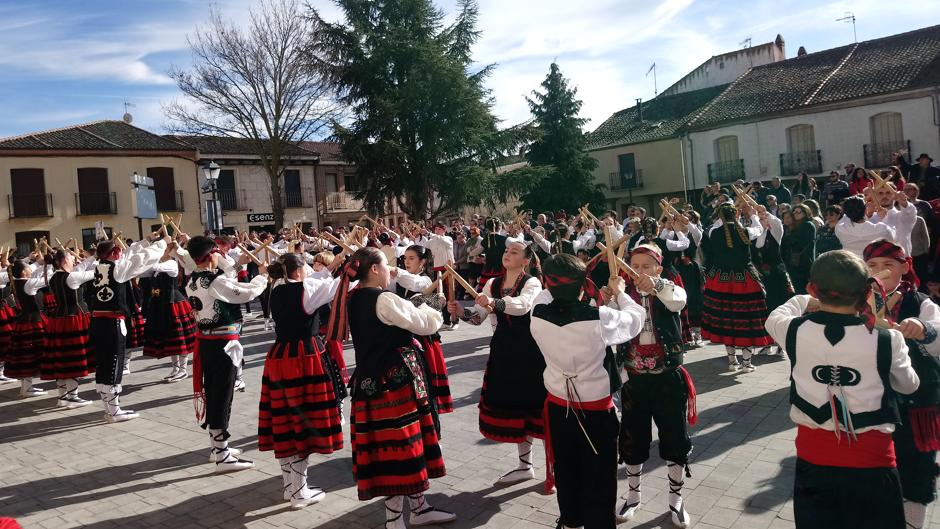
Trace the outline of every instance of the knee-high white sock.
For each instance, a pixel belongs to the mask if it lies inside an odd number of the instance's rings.
[[[905,500],[904,501],[904,508],[905,518],[908,529],[923,529],[925,524],[927,505],[921,503]]]
[[[289,500],[291,496],[291,464],[292,458],[279,458],[278,462],[280,466],[283,483],[284,500]]]
[[[188,355],[178,355],[178,368],[184,372],[187,372],[187,369],[189,357]]]
[[[641,500],[641,485],[643,464],[631,465],[627,464],[626,467],[628,490],[625,500],[628,505],[639,504]]]
[[[78,392],[79,382],[77,378],[69,378],[64,380],[65,386],[65,392],[64,396],[67,398],[73,399],[78,397]]]
[[[291,471],[291,498],[298,500],[312,498],[316,492],[309,488],[307,481],[308,461],[308,457],[293,456],[290,463]]]
[[[61,399],[67,395],[66,379],[56,379],[56,383],[58,394],[59,399]]]
[[[3,377],[4,375],[5,362],[4,361],[0,361],[0,377]]]
[[[517,445],[519,465],[518,469],[529,469],[533,467],[531,460],[531,455],[533,443],[531,438],[526,439],[528,440]]]
[[[743,364],[747,366],[751,364],[752,350],[750,347],[742,348],[742,356]]]
[[[403,516],[404,496],[392,496],[385,499],[386,520],[385,525],[386,529],[396,529],[405,527]]]
[[[228,443],[223,430],[210,428],[209,430],[210,442],[213,450],[216,455],[216,461],[221,462],[229,456]]]
[[[736,351],[733,346],[725,345],[725,349],[729,365],[733,365],[738,363],[736,355]]]
[[[668,497],[669,507],[681,511],[681,507],[682,499],[681,492],[684,485],[684,465],[667,460],[667,473],[669,490]]]
[[[122,387],[118,385],[96,384],[96,389],[101,399],[106,413],[110,415],[114,416],[121,412],[119,401],[119,395]]]
[[[32,379],[32,377],[23,377],[21,380],[21,388],[23,392],[27,392],[31,390],[33,386]]]

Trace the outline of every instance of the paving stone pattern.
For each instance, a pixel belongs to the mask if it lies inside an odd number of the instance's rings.
[[[122,399],[123,406],[141,412],[140,419],[121,424],[106,424],[90,378],[82,380],[81,397],[96,400],[92,406],[70,411],[56,409],[54,397],[18,400],[18,383],[0,385],[0,516],[15,516],[26,529],[139,527],[304,528],[358,529],[384,527],[382,501],[359,502],[352,477],[349,447],[331,456],[310,456],[309,482],[329,492],[322,503],[293,512],[281,497],[281,474],[272,452],[258,453],[256,440],[259,391],[265,353],[273,338],[256,320],[245,326],[247,393],[235,393],[230,444],[245,450],[245,456],[256,462],[256,469],[216,477],[208,461],[208,434],[199,429],[194,418],[190,381],[169,385],[160,380],[169,371],[168,362],[135,356]],[[687,478],[684,494],[695,528],[785,529],[793,527],[791,492],[793,483],[795,429],[788,418],[788,364],[780,357],[756,356],[756,373],[728,374],[723,349],[711,345],[688,353],[686,362],[698,389],[699,424],[693,428],[692,478]],[[493,481],[516,464],[516,447],[484,441],[477,430],[477,405],[491,329],[464,324],[457,330],[442,333],[456,412],[442,417],[444,452],[448,475],[433,481],[428,495],[432,504],[459,514],[452,528],[490,527],[503,529],[554,528],[559,510],[554,496],[541,495],[545,456],[540,443],[534,448],[538,480],[500,489]],[[666,472],[655,445],[644,472],[642,509],[628,528],[669,528]],[[940,510],[931,509],[930,527],[940,528]],[[626,476],[620,468],[620,494],[626,493]],[[346,349],[347,362],[352,366],[353,351]],[[53,382],[40,385],[54,393]]]

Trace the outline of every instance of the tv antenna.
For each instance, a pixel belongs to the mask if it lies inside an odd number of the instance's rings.
[[[654,96],[659,94],[658,93],[656,75],[656,63],[654,62],[651,66],[649,70],[647,71],[645,76],[648,77],[650,73],[651,72],[652,72],[654,79]]]
[[[856,22],[856,18],[853,12],[849,11],[845,11],[845,16],[835,20],[841,22],[851,22],[853,29],[853,39],[857,44]]]
[[[130,124],[133,122],[133,116],[129,113],[129,108],[136,108],[136,105],[125,100],[123,103],[124,107],[124,114],[122,119],[125,123]]]
[[[743,49],[744,48],[750,48],[752,43],[752,39],[751,37],[747,37],[742,41],[738,44],[741,45]]]

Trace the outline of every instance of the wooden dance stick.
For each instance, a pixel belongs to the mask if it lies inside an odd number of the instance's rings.
[[[277,255],[269,246],[269,242],[265,241],[266,242],[261,243],[259,247],[255,249],[253,255],[257,258],[259,253],[264,252],[264,257],[263,259],[265,264],[271,263],[270,254],[273,253]]]
[[[445,272],[440,279],[442,281],[446,281],[448,290],[448,297],[447,299],[451,301],[456,300],[456,291],[455,282],[452,276]]]
[[[351,255],[356,252],[350,248],[345,242],[337,238],[332,234],[328,232],[322,232],[321,235],[327,240],[343,248],[344,252]]]
[[[610,278],[614,278],[619,276],[619,272],[616,252],[613,246],[608,246],[606,250],[610,274]],[[605,226],[605,239],[609,242],[613,241],[613,231],[610,226]]]
[[[250,252],[244,244],[239,244],[238,247],[243,253],[247,254],[254,263],[259,266],[263,264],[255,255]]]
[[[446,271],[442,276],[436,279],[425,289],[424,288],[423,294],[428,295],[438,291],[441,281],[447,275]]]
[[[617,264],[619,269],[623,270],[634,279],[636,279],[639,277],[639,273],[635,271],[632,267],[623,260],[615,256],[615,258],[618,262]],[[596,243],[596,247],[603,252],[607,252],[607,247],[601,242]]]
[[[468,293],[473,292],[477,291],[463,278],[452,268],[450,264],[445,264],[445,267],[451,278],[461,285]]]

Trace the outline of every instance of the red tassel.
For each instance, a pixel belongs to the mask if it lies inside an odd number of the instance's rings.
[[[911,409],[908,415],[913,434],[915,446],[921,452],[928,452],[940,450],[940,414],[936,405],[931,407]]]
[[[544,483],[544,494],[549,495],[555,493],[554,460],[555,461],[554,451],[552,446],[550,422],[549,419],[549,401],[546,399],[543,406],[544,440],[543,440],[546,456],[546,479]]]
[[[687,418],[689,426],[697,424],[698,415],[697,414],[697,395],[695,386],[690,374],[684,366],[680,366],[679,369],[685,381],[688,393],[687,410]]]
[[[326,343],[327,352],[336,363],[340,371],[344,384],[348,384],[350,378],[348,372],[346,364],[343,355],[343,345],[341,341],[337,340],[328,340]]]

